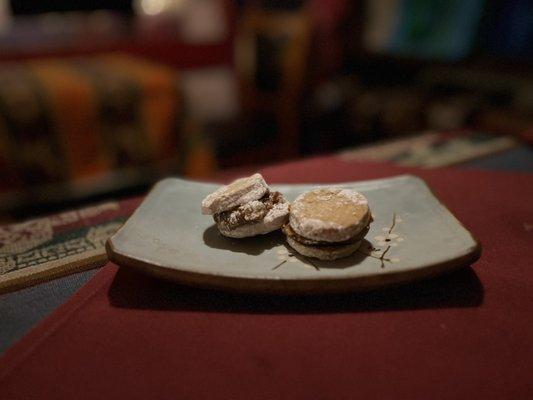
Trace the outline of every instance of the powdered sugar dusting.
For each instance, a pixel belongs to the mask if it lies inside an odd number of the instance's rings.
[[[275,204],[272,208],[266,215],[264,219],[265,224],[270,224],[274,221],[278,220],[282,218],[285,220],[289,213],[289,203],[285,201]]]
[[[202,214],[214,214],[222,212],[252,201],[260,199],[269,189],[261,174],[257,173],[252,176],[238,179],[226,186],[221,187],[214,192],[205,197],[202,203]]]
[[[368,201],[365,196],[358,192],[352,190],[344,189],[343,189],[338,192],[338,195],[345,197],[350,201],[357,205],[368,205]]]
[[[266,213],[267,209],[266,205],[261,201],[255,200],[245,204],[240,207],[244,213],[244,219],[247,221],[251,221],[256,220],[263,217]]]
[[[289,202],[284,201],[274,205],[268,212],[263,219],[256,223],[242,225],[232,229],[225,229],[221,226],[219,226],[220,232],[224,235],[229,237],[238,238],[248,237],[268,233],[278,229],[287,222],[289,214]]]
[[[298,196],[291,206],[290,223],[294,231],[304,237],[315,240],[335,242],[350,239],[368,224],[370,220],[370,215],[367,199],[361,194],[351,189],[333,188],[318,188],[302,194]]]

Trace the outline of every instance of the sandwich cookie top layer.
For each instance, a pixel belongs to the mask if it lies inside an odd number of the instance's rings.
[[[309,239],[324,242],[339,242],[348,240],[356,235],[370,223],[371,217],[367,199],[361,194],[353,190],[338,188],[318,188],[302,194],[292,203],[290,210],[290,226],[297,234]]]
[[[221,187],[214,192],[208,195],[202,202],[202,214],[215,214],[229,210],[252,201],[261,199],[269,190],[268,186],[263,178],[261,174],[257,173],[252,176],[238,179],[226,186]]]

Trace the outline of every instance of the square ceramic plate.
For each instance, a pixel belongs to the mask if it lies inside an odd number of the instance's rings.
[[[273,293],[305,293],[338,292],[352,290],[368,290],[437,275],[449,270],[474,263],[480,256],[480,245],[449,211],[438,201],[423,181],[416,177],[406,175],[385,179],[334,185],[354,189],[367,196],[374,218],[371,228],[358,252],[348,258],[326,262],[294,255],[280,232],[247,239],[232,239],[221,236],[215,226],[211,216],[201,215],[200,200],[220,186],[177,179],[165,179],[156,185],[141,205],[120,230],[108,240],[107,249],[110,259],[120,265],[137,269],[148,274],[186,284],[239,291]],[[320,185],[272,185],[273,189],[281,191],[291,202],[298,194]]]

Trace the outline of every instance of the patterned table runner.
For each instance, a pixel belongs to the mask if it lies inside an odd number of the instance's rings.
[[[20,223],[0,227],[0,292],[6,292],[78,271],[102,266],[107,260],[105,249],[105,242],[125,221],[141,201],[137,198],[123,201],[110,202],[27,221]]]

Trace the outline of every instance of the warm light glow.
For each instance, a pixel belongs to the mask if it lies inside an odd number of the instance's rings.
[[[140,4],[142,12],[148,15],[155,15],[159,14],[164,11],[167,7],[169,2],[169,0],[141,0]]]
[[[134,3],[134,8],[136,11],[138,13],[150,16],[154,16],[158,15],[162,13],[168,13],[177,14],[181,12],[188,0],[136,0]]]

